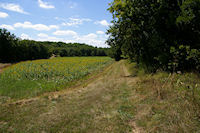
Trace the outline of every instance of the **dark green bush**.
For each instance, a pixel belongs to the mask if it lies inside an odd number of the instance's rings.
[[[191,49],[190,46],[188,46],[180,45],[179,47],[175,48],[176,47],[171,47],[170,52],[171,56],[171,60],[170,58],[168,65],[168,69],[172,71],[176,71],[193,70],[200,70],[200,51],[196,49]]]

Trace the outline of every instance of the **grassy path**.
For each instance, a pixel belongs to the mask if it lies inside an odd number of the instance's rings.
[[[136,82],[136,78],[129,77],[129,73],[124,65],[124,61],[120,61],[115,63],[105,70],[102,75],[97,78],[92,80],[87,86],[78,87],[70,91],[64,91],[52,93],[48,95],[44,96],[23,104],[4,105],[0,105],[0,132],[44,132],[87,132],[91,133],[114,132],[140,132],[140,130],[136,128],[134,121],[132,121],[134,116],[133,111],[129,111],[126,109],[132,106],[130,100],[137,98],[132,94],[133,90],[131,86]]]

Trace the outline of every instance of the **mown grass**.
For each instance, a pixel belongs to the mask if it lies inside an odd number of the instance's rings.
[[[160,72],[153,74],[145,74],[134,65],[136,64],[131,64],[127,63],[130,71],[135,74],[136,77],[139,73],[139,79],[136,85],[133,87],[136,92],[137,97],[138,98],[131,102],[133,106],[126,110],[133,110],[135,115],[134,116],[134,121],[136,122],[137,126],[142,127],[145,132],[167,132],[171,133],[180,132],[200,132],[200,79],[199,74],[195,73],[186,73],[178,74],[176,73],[172,74],[164,72]]]
[[[40,95],[45,92],[56,91],[60,90],[76,83],[78,80],[86,78],[90,74],[94,72],[103,68],[112,62],[112,59],[105,57],[67,57],[65,58],[58,58],[42,60],[28,61],[19,63],[12,66],[4,69],[0,76],[0,95],[8,98],[17,99],[32,97]]]

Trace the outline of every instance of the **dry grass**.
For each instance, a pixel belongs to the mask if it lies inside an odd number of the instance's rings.
[[[136,82],[135,78],[128,77],[128,74],[124,65],[123,61],[114,64],[104,71],[102,75],[93,80],[86,85],[75,88],[69,92],[69,90],[63,91],[63,95],[55,95],[60,92],[58,92],[49,96],[41,97],[34,101],[22,104],[14,104],[6,106],[0,106],[0,122],[3,123],[0,127],[0,132],[85,132],[89,133],[116,132],[125,132],[138,131],[137,127],[131,121],[134,115],[129,109],[133,107],[129,101],[128,103],[132,88],[128,84],[129,80],[132,80],[132,83]]]
[[[135,104],[136,111],[135,112],[135,120],[138,126],[142,127],[146,131],[154,133],[155,132],[167,132],[171,133],[182,132],[200,132],[200,103],[199,98],[200,90],[199,85],[200,87],[200,81],[198,76],[192,73],[182,74],[181,75],[177,74],[157,73],[157,74],[145,76],[142,77],[135,87],[137,91],[136,91],[140,98]]]
[[[200,132],[200,96],[200,79],[195,73],[175,74],[171,75],[161,72],[153,75],[145,74],[128,63],[126,64],[132,71],[131,75],[126,69],[124,60],[115,63],[108,68],[99,76],[93,78],[87,83],[70,90],[65,90],[40,97],[36,100],[22,104],[15,104],[4,106],[0,104],[0,132],[71,132],[94,133],[108,133],[112,132],[117,133],[131,133],[162,132],[160,133],[167,132],[171,133],[184,132],[188,133],[193,132]]]

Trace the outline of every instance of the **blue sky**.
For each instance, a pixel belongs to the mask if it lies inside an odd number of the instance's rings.
[[[17,37],[21,37],[23,39],[31,39],[41,41],[53,41],[74,42],[84,43],[95,46],[102,47],[108,47],[105,43],[107,36],[105,33],[109,26],[112,19],[112,15],[107,11],[108,5],[112,0],[0,0],[0,28],[4,28],[8,29],[12,33],[14,33]]]

